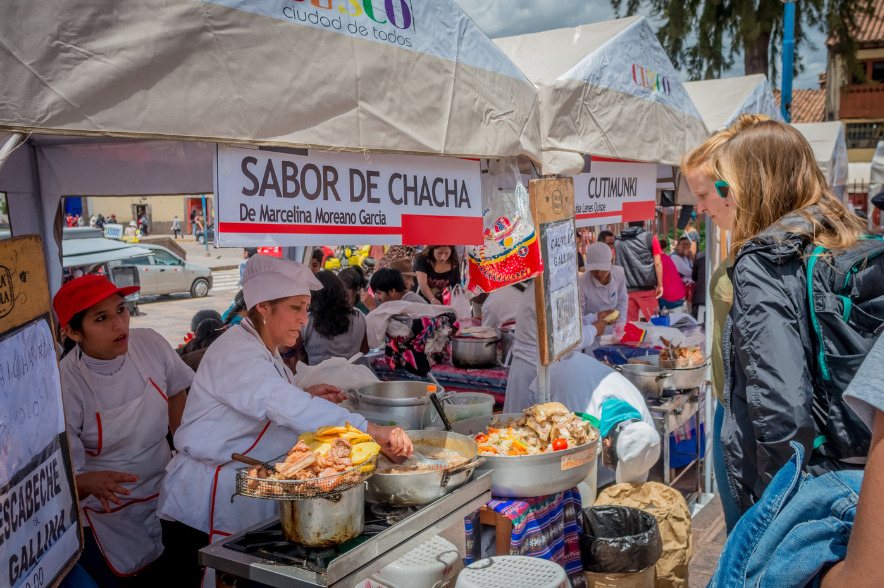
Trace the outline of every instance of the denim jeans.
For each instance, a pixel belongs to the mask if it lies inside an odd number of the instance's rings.
[[[732,588],[744,586],[767,588],[819,586],[823,573],[845,556],[855,514],[863,472],[855,470],[831,472],[815,479],[801,471],[803,448],[793,441],[794,456],[775,476],[759,501],[745,513],[729,536],[709,588]]]
[[[716,402],[712,443],[713,459],[713,469],[719,493],[726,525],[726,530],[728,534],[732,532],[741,516],[741,512],[734,499],[728,482],[721,440],[721,432],[724,416],[724,408],[720,403]]]

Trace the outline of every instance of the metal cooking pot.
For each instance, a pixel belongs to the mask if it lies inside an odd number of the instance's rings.
[[[519,456],[507,456],[483,455],[486,461],[477,468],[477,473],[492,471],[492,495],[496,497],[513,498],[522,498],[543,496],[564,491],[572,488],[585,479],[596,462],[600,443],[599,431],[593,427],[596,434],[596,440],[577,447],[543,454]],[[471,436],[486,430],[493,417],[483,416],[463,420],[452,424],[453,429],[459,433]],[[505,423],[508,419],[523,417],[523,413],[496,415]]]
[[[661,397],[663,390],[668,389],[673,389],[671,377],[674,370],[665,370],[655,366],[639,364],[626,364],[613,367],[629,381],[647,398],[655,399]]]
[[[364,512],[365,490],[364,484],[360,484],[328,497],[278,501],[283,534],[288,541],[311,547],[328,547],[337,545],[361,534],[364,527]]]
[[[376,383],[350,390],[350,395],[355,404],[356,412],[365,412],[383,417],[383,424],[387,425],[394,424],[406,430],[416,430],[423,429],[433,418],[434,410],[427,395],[427,383],[415,381],[391,381]],[[444,388],[437,386],[437,392],[444,399]],[[368,419],[373,421],[378,419]]]
[[[696,388],[701,388],[705,385],[706,379],[706,364],[688,368],[681,368],[667,369],[666,371],[671,374],[665,390],[688,390]]]
[[[515,324],[509,324],[507,325],[501,326],[500,330],[501,336],[501,363],[508,366],[507,360],[510,350],[511,350],[515,340]]]
[[[474,440],[464,435],[445,431],[405,431],[415,444],[450,449],[468,460],[460,465],[438,470],[423,472],[396,474],[375,473],[366,481],[367,495],[368,502],[393,506],[413,506],[427,504],[434,501],[469,481],[475,469],[484,463],[484,457],[477,457],[478,447]]]
[[[470,369],[494,367],[498,364],[497,357],[497,344],[500,339],[496,337],[489,338],[453,336],[451,340],[451,346],[452,362],[455,367],[466,369]]]

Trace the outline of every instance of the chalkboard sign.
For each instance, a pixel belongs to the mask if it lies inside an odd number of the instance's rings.
[[[63,410],[60,380],[50,309],[49,293],[40,238],[35,235],[0,241],[0,587],[31,588],[57,585],[74,564],[82,548],[82,530]]]
[[[575,212],[573,182],[571,178],[533,179],[528,183],[532,216],[540,243],[544,267],[543,274],[537,278],[535,292],[537,308],[538,346],[542,365],[549,365],[571,350],[582,341],[582,329],[577,281],[577,265],[574,216]]]

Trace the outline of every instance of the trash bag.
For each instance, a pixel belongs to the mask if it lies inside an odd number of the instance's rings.
[[[595,506],[620,505],[641,509],[651,514],[657,519],[660,535],[663,545],[663,553],[656,565],[656,588],[689,588],[688,570],[692,552],[692,533],[690,512],[682,495],[678,490],[657,482],[625,483],[609,487],[599,494]]]
[[[639,509],[622,506],[610,505],[583,509],[582,514],[583,533],[579,540],[583,567],[585,571],[605,573],[632,573],[639,572],[655,565],[662,553],[662,543],[656,519],[650,514]]]

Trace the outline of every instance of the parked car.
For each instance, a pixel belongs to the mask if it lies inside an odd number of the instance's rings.
[[[208,233],[208,240],[212,243],[214,240],[214,224],[210,224],[206,230],[199,229],[194,232],[196,239],[199,244],[206,244],[206,233]]]
[[[179,292],[189,291],[191,297],[197,298],[207,296],[213,284],[212,272],[209,268],[186,261],[168,249],[159,245],[140,243],[139,247],[151,250],[152,255],[140,255],[112,263],[124,266],[132,266],[137,268],[141,287],[140,295],[144,296],[169,294]]]

